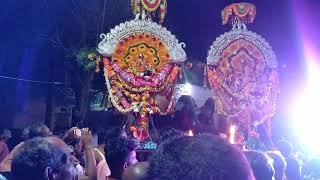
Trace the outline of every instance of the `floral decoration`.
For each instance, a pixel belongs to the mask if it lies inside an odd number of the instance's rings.
[[[223,51],[220,60],[217,66],[208,66],[207,71],[208,79],[211,87],[214,89],[215,93],[216,108],[219,114],[222,114],[229,118],[233,119],[235,121],[241,121],[249,126],[252,124],[259,124],[272,117],[275,112],[276,95],[279,91],[278,75],[276,69],[269,68],[266,64],[264,57],[260,50],[253,44],[242,39],[240,39],[230,43]]]
[[[142,13],[144,10],[150,19],[151,17],[152,19],[159,14],[159,17],[161,24],[164,20],[165,16],[167,12],[167,0],[131,0],[133,9],[133,12],[136,14]]]
[[[277,69],[278,63],[271,47],[267,41],[259,35],[248,30],[246,24],[253,22],[256,14],[256,9],[254,5],[249,3],[237,3],[227,6],[222,12],[222,24],[232,23],[232,30],[218,37],[211,47],[208,53],[207,62],[206,74],[208,78],[208,83],[214,90],[214,96],[216,109],[217,113],[225,116],[228,120],[241,126],[243,131],[249,131],[241,133],[249,133],[253,127],[265,122],[269,125],[275,112],[276,97],[279,92],[279,85]],[[271,135],[270,125],[268,132]]]
[[[165,115],[172,111],[173,101],[173,92],[176,79],[180,69],[178,65],[169,63],[170,57],[167,48],[159,38],[151,34],[147,33],[137,32],[125,37],[117,44],[112,57],[104,57],[103,61],[106,84],[109,92],[109,97],[116,109],[123,113],[132,112],[137,113],[137,125],[132,127],[131,128],[136,139],[143,142],[148,136],[148,116],[157,113]],[[157,96],[162,96],[169,100],[166,110],[162,110],[158,107]]]
[[[222,24],[224,25],[228,23],[232,23],[232,21],[237,20],[247,23],[250,23],[254,21],[256,13],[256,9],[254,5],[249,3],[235,3],[226,7],[222,12]]]

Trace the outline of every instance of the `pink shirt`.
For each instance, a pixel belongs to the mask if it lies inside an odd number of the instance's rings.
[[[0,142],[0,163],[3,161],[6,156],[10,153],[6,143],[4,142]]]
[[[111,172],[107,163],[104,155],[97,149],[94,149],[104,158],[98,163],[97,168],[97,180],[106,180],[108,176],[112,175],[111,174]]]
[[[10,172],[11,170],[11,164],[13,155],[17,152],[16,151],[25,143],[23,142],[20,143],[14,147],[14,149],[8,154],[7,155],[4,159],[0,164],[0,172]]]

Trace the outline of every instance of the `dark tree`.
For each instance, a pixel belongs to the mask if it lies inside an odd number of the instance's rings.
[[[77,96],[78,112],[76,116],[80,124],[84,124],[89,104],[89,97],[92,86],[92,82],[95,77],[95,68],[87,69],[77,62],[77,55],[82,51],[86,51],[95,52],[95,48],[100,40],[99,35],[102,33],[108,33],[114,26],[132,18],[133,14],[131,8],[131,0],[97,0],[93,1],[83,0],[72,0],[68,1],[63,0],[45,1],[46,5],[52,16],[51,23],[54,23],[54,30],[48,35],[42,37],[50,41],[55,48],[57,48],[60,53],[60,57],[63,57],[67,76],[66,81],[66,86],[72,87],[76,92]]]

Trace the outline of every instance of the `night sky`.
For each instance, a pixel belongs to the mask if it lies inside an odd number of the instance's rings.
[[[51,35],[57,30],[57,26],[64,25],[61,33],[68,34],[65,38],[79,35],[75,29],[67,25],[74,23],[69,15],[73,5],[71,0],[34,0],[30,1],[16,0],[1,0],[0,13],[0,76],[6,76],[45,81],[64,81],[64,63],[65,55],[62,49],[58,47],[53,47],[51,42],[46,37]],[[280,83],[281,93],[278,97],[278,107],[274,122],[276,133],[281,127],[289,131],[290,113],[287,108],[288,103],[294,98],[297,90],[304,82],[303,58],[301,33],[308,33],[315,49],[319,49],[320,45],[318,32],[320,31],[319,1],[315,0],[251,0],[246,2],[255,3],[257,10],[257,15],[254,23],[248,26],[249,30],[253,31],[261,35],[271,44],[279,61]],[[187,44],[186,51],[190,62],[205,62],[207,52],[211,44],[219,35],[231,29],[230,26],[221,26],[221,9],[232,3],[241,1],[221,0],[168,0],[168,13],[164,25],[180,40]],[[0,78],[0,126],[11,126],[14,113],[23,111],[22,106],[28,98],[46,97],[49,85],[20,82]],[[122,9],[127,12],[130,7],[124,5],[118,6],[116,0],[107,0],[107,11],[114,14],[106,16],[106,22],[110,17],[114,21],[104,26],[111,27],[122,22],[126,19],[130,19],[128,15],[123,16]],[[89,24],[88,28],[98,29],[102,26]],[[96,12],[102,12],[103,8],[99,7]],[[108,32],[109,28],[104,28],[103,32]],[[310,29],[310,31],[299,31],[302,29]],[[117,11],[112,11],[113,7],[117,7]]]

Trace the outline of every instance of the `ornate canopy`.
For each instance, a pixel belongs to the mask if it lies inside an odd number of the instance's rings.
[[[272,117],[275,111],[276,95],[279,92],[277,68],[278,65],[276,57],[269,43],[259,35],[248,30],[246,24],[253,22],[256,12],[255,5],[247,3],[236,3],[225,8],[222,13],[223,24],[232,23],[232,30],[221,35],[214,41],[208,53],[207,60],[207,72],[209,83],[215,92],[214,96],[218,113],[223,115],[235,122],[241,122],[249,127],[253,124],[258,124],[264,122]]]
[[[186,60],[186,54],[183,48],[185,44],[178,41],[174,35],[164,27],[151,20],[151,13],[156,11],[156,7],[160,8],[162,13],[166,0],[153,1],[145,0],[133,0],[134,10],[136,14],[136,19],[121,24],[110,30],[109,34],[101,34],[102,41],[98,45],[97,49],[103,57],[105,79],[108,90],[110,100],[115,108],[122,113],[133,112],[137,115],[137,119],[136,124],[131,127],[135,137],[140,141],[145,141],[148,137],[148,120],[149,116],[156,113],[162,114],[166,114],[172,111],[174,90],[177,76],[180,70],[180,64]],[[161,13],[161,17],[165,14]]]

